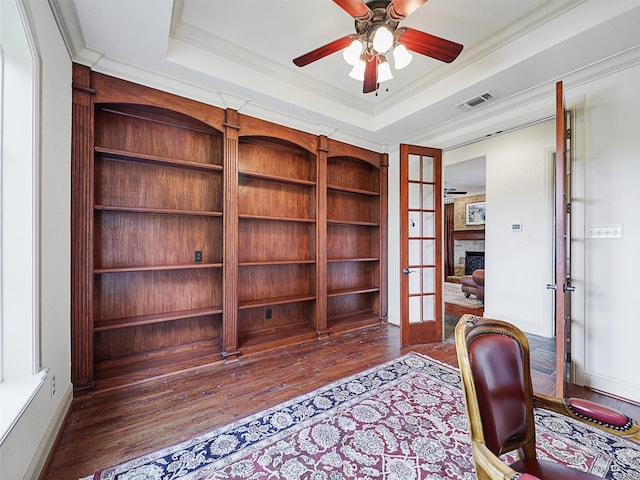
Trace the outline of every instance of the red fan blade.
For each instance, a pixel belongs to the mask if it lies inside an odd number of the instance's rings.
[[[353,40],[353,35],[348,36],[336,40],[294,59],[293,63],[299,67],[302,67],[336,52],[345,48],[351,44]]]
[[[450,63],[457,58],[463,48],[463,45],[423,32],[409,28],[401,28],[396,33],[399,43],[403,44],[406,48],[417,53],[448,63]]]
[[[363,0],[334,0],[334,2],[350,15],[355,18],[369,16],[367,15],[372,15],[370,8],[365,4]]]
[[[369,93],[374,91],[378,89],[377,74],[378,58],[374,55],[368,55],[366,59],[366,63],[365,70],[363,88],[363,93]]]
[[[394,0],[390,6],[392,14],[395,18],[408,16],[424,4],[428,0]]]

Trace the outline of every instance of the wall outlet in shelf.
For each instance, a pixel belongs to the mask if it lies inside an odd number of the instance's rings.
[[[271,319],[272,317],[272,307],[267,307],[265,310],[265,318],[267,319]]]
[[[201,263],[203,258],[202,255],[202,251],[198,250],[195,250],[194,253],[194,262],[197,263]]]

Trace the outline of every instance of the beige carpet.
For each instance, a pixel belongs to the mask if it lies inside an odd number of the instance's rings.
[[[444,282],[444,302],[458,305],[470,308],[478,308],[482,307],[482,303],[473,295],[469,296],[471,297],[467,299],[461,289],[462,285],[448,282]]]

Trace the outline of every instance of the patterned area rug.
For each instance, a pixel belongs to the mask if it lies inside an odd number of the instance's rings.
[[[443,282],[444,287],[443,292],[444,298],[444,302],[458,305],[469,308],[482,308],[484,304],[473,295],[468,298],[467,299],[461,289],[463,285],[449,282]]]
[[[475,479],[459,375],[456,370],[419,354],[413,353],[387,363],[187,441],[100,471],[84,480],[170,480],[257,479],[301,479],[324,480],[360,479],[410,480],[417,479]],[[616,439],[593,428],[548,412],[538,412],[536,417],[540,457],[552,459],[610,479],[640,479],[640,445]]]

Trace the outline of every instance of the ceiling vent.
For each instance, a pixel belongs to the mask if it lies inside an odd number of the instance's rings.
[[[466,101],[456,106],[463,110],[469,110],[478,106],[486,102],[495,98],[495,95],[489,92],[484,93]]]

